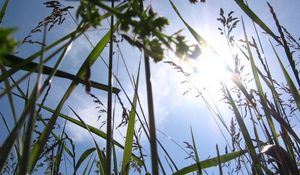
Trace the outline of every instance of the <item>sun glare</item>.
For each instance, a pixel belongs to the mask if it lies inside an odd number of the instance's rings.
[[[231,73],[228,71],[227,66],[229,66],[230,55],[224,51],[226,50],[224,49],[218,49],[218,53],[213,52],[211,49],[207,48],[203,48],[201,54],[198,58],[194,59],[187,59],[186,63],[190,73],[191,73],[191,79],[194,84],[199,88],[208,88],[212,89],[219,88],[220,82],[227,83],[225,82],[230,81],[230,79]]]

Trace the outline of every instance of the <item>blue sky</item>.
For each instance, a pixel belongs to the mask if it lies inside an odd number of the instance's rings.
[[[196,98],[193,91],[184,95],[182,94],[191,87],[182,83],[186,78],[174,70],[172,66],[161,62],[157,64],[151,64],[157,128],[184,147],[183,140],[191,143],[190,126],[193,128],[201,160],[216,155],[215,147],[218,143],[222,153],[224,153],[225,142],[205,104],[200,97]],[[239,17],[243,14],[233,1],[226,1],[210,0],[206,3],[191,4],[187,1],[173,0],[184,19],[193,27],[212,45],[219,51],[226,63],[231,65],[232,61],[224,38],[217,29],[220,25],[217,19],[220,7],[225,10],[225,14],[233,9],[235,16]],[[11,0],[3,21],[2,26],[18,28],[14,35],[17,40],[21,41],[37,23],[51,12],[43,6],[42,1],[31,0],[23,1]],[[166,60],[178,61],[187,70],[192,71],[199,69],[197,75],[192,79],[209,101],[213,100],[222,112],[225,120],[229,123],[233,115],[223,103],[219,101],[222,97],[219,88],[219,81],[215,81],[210,69],[204,69],[212,65],[206,64],[205,55],[199,58],[203,67],[195,67],[194,63],[188,64],[179,61],[171,54],[166,55]],[[68,107],[69,105],[82,116],[87,123],[99,126],[101,122],[97,120],[97,111],[91,97],[84,93],[84,88],[80,85],[68,100],[62,112],[72,115]],[[288,2],[269,0],[283,25],[295,36],[300,36],[299,25],[299,13],[300,1],[294,0]],[[71,73],[76,73],[81,64],[93,47],[82,37],[72,43],[71,48],[60,68]],[[184,28],[182,34],[186,35],[190,44],[196,44],[196,42],[172,9],[168,1],[154,1],[148,1],[156,12],[170,20],[170,26],[164,31],[170,34]],[[191,164],[192,160],[184,160],[188,155],[162,134],[158,131],[157,136],[167,148],[179,167]],[[139,59],[141,55],[137,49],[125,43],[121,43],[121,49],[132,75],[136,76]],[[46,105],[54,108],[68,86],[69,82],[58,78],[53,80],[53,85],[47,100]],[[265,1],[258,0],[249,2],[250,6],[267,25],[274,30],[275,26]],[[48,34],[47,44],[72,31],[76,25],[68,14],[63,25],[54,27]],[[116,52],[115,57],[114,70],[131,98],[133,94],[133,89],[127,76],[122,61],[117,61],[120,54],[115,46]],[[67,131],[79,145],[87,146],[87,139],[92,144],[89,134],[75,126],[68,124]],[[107,69],[100,59],[92,68],[92,80],[106,84]],[[100,30],[90,30],[86,34],[94,45],[107,30],[107,22],[103,21],[104,25],[100,26]],[[25,57],[41,48],[36,46],[25,44],[18,48],[18,55]],[[142,104],[146,105],[146,94],[144,78],[144,70],[141,71],[140,96]],[[6,97],[0,100],[0,111],[5,115],[11,116]],[[91,90],[96,95],[106,106],[106,92]],[[125,128],[121,128],[120,132],[115,130],[114,138],[121,142],[125,134]],[[244,16],[248,32],[252,34],[254,30],[248,18]],[[121,111],[120,105],[117,105],[116,119],[120,121]],[[77,6],[79,2],[61,1],[65,5]],[[125,105],[129,110],[130,106],[123,93],[120,94]],[[236,40],[243,37],[240,29],[235,32]],[[146,152],[150,153],[146,139],[142,138]],[[105,60],[109,57],[106,49],[102,55]],[[5,135],[0,135],[0,143],[4,141]],[[40,34],[35,34],[33,38],[40,39]],[[0,123],[1,133],[4,128],[3,123]],[[99,140],[103,148],[105,145],[103,140]],[[70,12],[74,15],[76,11],[73,8]],[[17,105],[23,105],[20,101],[16,100]],[[224,74],[220,67],[219,74]],[[283,75],[276,75],[279,80]],[[50,117],[49,112],[43,115]],[[237,28],[241,29],[240,22]],[[269,45],[264,41],[264,45]]]

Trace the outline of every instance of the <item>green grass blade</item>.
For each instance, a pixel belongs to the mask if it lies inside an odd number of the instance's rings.
[[[228,98],[230,104],[233,109],[235,116],[239,126],[244,139],[247,147],[247,149],[253,162],[254,166],[256,170],[259,175],[263,175],[262,167],[261,166],[260,161],[257,155],[249,133],[247,128],[239,111],[228,89],[226,87],[226,91]]]
[[[137,97],[139,81],[140,65],[139,65],[136,83],[135,86],[135,91],[134,95],[133,100],[132,99],[133,104],[131,107],[131,109],[129,115],[129,121],[128,123],[126,137],[124,150],[123,157],[121,173],[123,175],[127,175],[129,171],[130,167],[131,156],[130,156],[132,153],[132,148],[135,129],[136,108],[137,101]]]
[[[25,60],[17,56],[11,55],[6,55],[5,57],[4,55],[3,64],[6,66],[13,67],[17,65],[21,62]],[[57,70],[55,74],[55,76],[66,79],[79,81],[81,84],[85,84],[86,83],[83,79],[69,73],[59,70]],[[38,70],[36,69],[38,65],[37,63],[31,62],[21,68],[21,70],[24,70],[33,72],[37,72]],[[91,81],[91,86],[98,89],[108,91],[109,89],[109,87],[103,84],[95,82],[96,81]],[[44,66],[43,69],[43,74],[49,75],[53,70],[53,68],[46,66]],[[113,93],[119,93],[120,91],[119,89],[115,88],[112,89]]]
[[[67,146],[65,145],[63,145],[64,150],[69,156],[73,158],[74,156]],[[38,120],[40,120],[43,124],[45,127],[47,124],[44,118],[41,117],[43,116],[38,116]],[[53,132],[51,132],[51,134],[57,142],[59,141],[60,137],[56,134]]]
[[[178,16],[186,26],[191,33],[199,44],[202,46],[207,46],[208,44],[203,37],[198,34],[183,18],[178,10],[176,6],[173,2],[174,1],[170,0],[169,1],[172,7]]]
[[[296,87],[284,66],[279,56],[270,40],[269,41],[270,43],[274,52],[279,63],[285,78],[289,87],[293,97],[296,103],[299,110],[300,110],[300,96]]]
[[[300,82],[299,73],[296,67],[296,62],[294,60],[290,49],[288,43],[282,30],[282,28],[281,24],[280,24],[275,12],[272,6],[267,2],[268,5],[270,9],[271,13],[272,14],[276,25],[279,33],[280,33],[280,38],[282,41],[282,45],[283,47],[288,60],[293,72],[299,87],[300,87]]]
[[[11,109],[14,122],[17,123],[17,119],[15,107],[14,102],[11,91],[9,88],[10,86],[9,79],[5,79],[4,81],[5,89],[8,89],[7,94],[9,101],[9,105]],[[0,67],[3,75],[6,72],[5,67],[1,66]]]
[[[87,129],[87,128],[94,134],[104,139],[108,138],[107,137],[106,133],[90,125],[84,125],[79,121],[69,116],[65,115],[61,113],[59,113],[59,117],[63,118],[67,120],[72,123],[76,124],[76,125],[81,127],[85,129]],[[136,156],[132,154],[131,157],[141,165],[145,164]],[[118,142],[115,140],[113,140],[113,144],[117,146],[122,149],[124,149],[124,146],[123,146]],[[42,106],[42,108],[52,113],[56,112],[52,109],[44,106]]]
[[[263,108],[265,114],[270,128],[273,136],[273,138],[276,144],[278,144],[278,138],[274,124],[271,117],[270,112],[268,105],[267,100],[264,94],[264,93],[260,80],[258,73],[250,47],[250,46],[247,35],[246,30],[243,19],[242,17],[242,23],[244,32],[244,36],[246,41],[247,48],[251,66],[252,71],[256,85]]]
[[[9,1],[10,0],[6,0],[3,5],[0,12],[0,24],[1,24],[6,11]]]
[[[58,115],[63,107],[65,102],[79,83],[79,81],[77,80],[73,80],[71,84],[57,106],[54,112],[47,125],[43,131],[39,139],[35,144],[32,149],[32,153],[30,161],[30,167],[31,171],[32,171],[43,149],[43,148],[47,141],[53,127],[56,122]],[[81,67],[76,75],[76,77],[78,77],[84,79],[84,77],[86,73],[86,68],[92,66],[104,49],[109,40],[110,36],[110,31],[106,33],[106,34],[97,44],[85,60]],[[115,29],[118,24],[116,24],[114,28]]]
[[[116,151],[116,148],[114,144],[112,144],[113,156],[113,162],[114,166],[113,170],[114,174],[118,174],[118,159]]]
[[[238,151],[226,154],[219,156],[220,163],[224,163],[239,157],[245,154],[248,151],[243,150],[242,151]],[[209,168],[215,166],[217,166],[219,164],[218,157],[214,157],[214,158],[207,159],[200,162],[201,166],[202,169]],[[174,175],[182,175],[190,173],[198,170],[198,166],[196,162],[195,164],[185,167],[174,173]]]
[[[95,161],[92,161],[92,164],[90,165],[91,160],[93,159],[95,159],[91,156],[86,165],[82,174],[83,175],[85,175],[89,169],[90,172],[91,170],[91,168],[92,168]],[[89,168],[89,167],[90,167],[90,168]]]
[[[28,100],[17,123],[16,122],[15,126],[11,132],[5,140],[1,146],[0,151],[0,170],[1,172],[3,168],[10,152],[18,136],[18,134],[24,123],[27,117],[27,115],[30,110],[30,109],[35,102],[34,100],[34,96],[32,93]],[[37,88],[36,86],[34,89]],[[34,90],[33,91],[34,93]]]
[[[56,160],[54,162],[53,175],[55,175],[59,174],[59,171],[62,158],[63,152],[64,149],[63,149],[65,146],[65,144],[63,140],[63,134],[65,129],[65,125],[61,136],[59,142],[56,155],[55,158],[56,156]]]
[[[84,151],[78,160],[75,167],[74,174],[75,175],[77,171],[83,162],[87,159],[89,155],[95,151],[96,149],[97,148],[94,147],[90,148]]]
[[[219,150],[218,145],[219,144],[216,144],[217,156],[218,160],[219,174],[222,175],[223,175],[222,167],[221,163]]]
[[[198,170],[198,174],[202,175],[200,174],[202,174],[202,170],[200,160],[198,153],[197,147],[196,144],[194,137],[194,135],[192,129],[193,128],[190,128],[192,139],[193,144],[193,148],[196,160]]]
[[[46,41],[47,31],[47,25],[43,25],[43,35],[42,40],[41,53],[39,61],[37,68],[37,74],[35,87],[33,92],[32,90],[33,98],[34,102],[30,109],[28,119],[26,122],[26,129],[24,138],[23,147],[22,157],[20,162],[20,169],[19,173],[22,174],[27,174],[28,172],[28,164],[29,160],[33,134],[34,132],[37,115],[37,102],[39,98],[40,95],[43,91],[42,87],[40,86],[42,81],[42,73],[44,62],[45,45]]]
[[[20,95],[13,92],[11,93],[14,95],[25,100],[26,102],[27,100],[27,99],[26,95],[18,85],[16,85],[17,89],[20,94]],[[73,155],[69,149],[64,144],[63,148],[64,147],[66,153],[71,157],[73,157]],[[45,121],[42,117],[41,115],[36,116],[38,117],[38,121],[39,120],[44,124],[42,125],[46,126],[46,122]],[[58,136],[53,132],[51,132],[52,136],[56,139],[57,142],[60,139],[59,136]],[[12,82],[15,83],[15,82],[12,78]]]
[[[99,147],[99,146],[96,141],[93,135],[92,136],[92,132],[90,131],[88,126],[87,125],[75,111],[70,107],[69,107],[76,116],[80,121],[87,129],[93,140],[96,147],[96,149],[100,163],[100,174],[102,175],[106,174],[104,173],[105,165],[105,159],[103,154]]]
[[[271,36],[280,44],[281,44],[281,40],[280,42],[278,35],[277,37],[273,32],[259,17],[245,4],[243,0],[235,0],[235,1],[237,4],[248,16],[250,18],[258,25],[267,33]]]

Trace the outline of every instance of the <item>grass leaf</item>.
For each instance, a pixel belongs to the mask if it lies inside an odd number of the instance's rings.
[[[228,162],[229,161],[239,157],[245,154],[248,151],[243,150],[242,151],[238,151],[222,155],[221,156],[208,159],[201,161],[200,160],[201,167],[202,169],[209,168],[215,166],[217,166],[219,163],[218,158],[220,161],[220,163]],[[195,163],[195,164],[185,167],[174,173],[173,175],[181,175],[190,173],[198,170],[198,163]]]
[[[50,133],[53,127],[56,122],[58,115],[63,107],[65,102],[79,83],[79,81],[77,80],[73,80],[71,84],[68,88],[64,95],[57,106],[53,114],[48,123],[37,142],[35,143],[32,149],[32,155],[30,161],[30,168],[32,171],[35,165],[38,160],[39,156],[43,149],[43,148],[47,141]],[[92,65],[97,59],[104,49],[109,40],[110,36],[110,31],[106,33],[106,34],[97,44],[85,60],[81,67],[76,75],[76,77],[82,78],[83,79],[86,73],[86,69],[87,67]],[[116,29],[117,24],[116,24],[114,29]]]
[[[15,66],[24,61],[25,60],[17,56],[11,55],[5,55],[3,60],[3,64],[6,66],[14,67]],[[86,83],[83,79],[69,73],[59,70],[57,70],[55,74],[55,76],[66,79],[79,81],[81,84],[85,84]],[[37,72],[38,70],[36,69],[38,65],[37,63],[31,62],[21,68],[21,70],[24,70],[33,72]],[[91,86],[98,89],[108,91],[109,89],[109,87],[103,84],[92,81],[91,82]],[[44,66],[43,69],[43,74],[49,75],[53,70],[53,68],[46,66]],[[115,88],[113,88],[112,91],[114,93],[119,93],[120,91],[119,89]]]
[[[74,173],[75,175],[77,171],[80,166],[83,162],[85,160],[87,159],[85,158],[89,158],[87,157],[97,149],[95,147],[91,147],[93,148],[90,148],[84,151],[81,155],[77,162],[75,168]]]
[[[135,91],[134,96],[132,101],[133,105],[132,104],[131,109],[129,115],[129,121],[128,123],[126,137],[124,150],[123,157],[121,173],[123,175],[127,175],[129,171],[130,165],[131,156],[132,152],[133,139],[135,130],[135,125],[136,111],[136,107],[138,96],[138,88],[139,82],[140,64],[139,66],[137,75],[137,79],[135,85]]]
[[[281,44],[281,40],[280,42],[278,35],[277,37],[273,32],[259,17],[245,4],[243,0],[235,0],[235,1],[237,4],[248,16],[250,18],[257,24],[267,33],[271,36],[280,44]]]
[[[255,168],[257,173],[260,175],[263,175],[263,173],[260,161],[256,153],[253,143],[247,128],[239,111],[228,89],[226,87],[226,91],[228,98],[229,102],[232,107],[238,124],[240,128],[242,134],[246,143],[247,149],[253,162]],[[220,158],[221,160],[221,157]]]
[[[0,24],[1,24],[6,11],[9,1],[10,0],[6,0],[3,5],[0,12]]]

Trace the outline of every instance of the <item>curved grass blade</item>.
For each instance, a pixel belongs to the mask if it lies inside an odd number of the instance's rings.
[[[62,158],[64,147],[66,146],[64,141],[63,140],[63,136],[65,128],[65,123],[64,126],[59,142],[56,155],[55,158],[56,156],[55,162],[54,160],[53,165],[54,163],[53,168],[54,166],[53,171],[53,175],[55,175],[59,174],[59,171]]]
[[[56,122],[58,116],[60,112],[63,107],[65,102],[72,93],[79,83],[79,81],[77,80],[73,80],[69,87],[57,106],[54,112],[47,125],[40,136],[39,140],[36,142],[32,149],[32,153],[30,161],[30,170],[32,171],[34,167],[38,160],[39,156],[42,152],[43,148],[47,141],[53,127]],[[76,75],[76,77],[82,78],[83,80],[86,73],[86,68],[92,66],[104,49],[109,40],[110,36],[110,31],[106,33],[106,34],[97,44],[85,60],[81,67]],[[115,30],[118,24],[118,23],[114,26],[114,30]]]
[[[2,171],[8,156],[18,136],[19,131],[22,127],[27,117],[27,115],[31,108],[34,103],[35,103],[34,99],[34,94],[31,94],[26,104],[18,121],[15,125],[15,126],[11,132],[8,136],[3,143],[0,148],[0,171]],[[34,87],[33,93],[34,92],[37,87]]]
[[[94,159],[95,161],[95,155],[94,157],[90,157],[90,159],[89,159],[85,168],[82,174],[83,175],[84,175],[88,172],[89,175],[91,171],[91,169],[95,166],[93,166],[95,162]],[[90,166],[90,164],[91,160],[92,162]]]
[[[169,0],[170,3],[172,7],[178,16],[186,26],[191,33],[199,44],[202,46],[208,46],[208,44],[203,37],[198,34],[183,18],[175,5],[172,0]]]
[[[226,87],[226,91],[228,98],[230,104],[233,109],[236,119],[240,128],[242,134],[244,138],[247,148],[248,151],[252,160],[257,173],[260,175],[263,175],[262,167],[261,166],[260,161],[257,155],[249,133],[247,128],[244,122],[242,117],[241,116],[235,103],[228,89]],[[220,158],[221,160],[221,157]]]
[[[87,129],[81,122],[69,116],[65,115],[61,113],[60,112],[58,116],[85,129]],[[100,137],[104,139],[108,138],[107,137],[106,134],[102,131],[90,125],[87,125],[88,129],[94,134],[95,134]],[[145,163],[136,156],[137,155],[131,154],[132,158],[141,166],[145,165],[143,164]],[[42,106],[39,104],[40,107],[45,110],[51,113],[53,113],[56,111],[48,107],[44,106]],[[29,100],[23,95],[20,95],[13,92],[12,93],[12,94],[27,101]],[[113,144],[117,146],[122,149],[124,149],[124,146],[123,146],[118,142],[115,140],[113,140]],[[70,150],[68,149],[65,150],[72,158],[73,156]],[[57,135],[55,133],[51,132],[54,137],[58,140],[59,139]],[[43,118],[39,118],[43,123],[45,126],[46,124]],[[3,89],[2,87],[1,89]]]
[[[210,49],[211,52],[216,55],[220,55],[219,54],[208,42],[187,23],[183,18],[176,7],[172,0],[169,0],[170,3],[172,7],[178,16],[185,25],[196,40],[200,46],[205,47],[209,49]],[[228,72],[233,72],[233,71],[230,67],[229,65],[224,62],[223,62],[226,67],[226,70],[230,71]],[[224,60],[219,60],[222,61]]]
[[[3,64],[6,66],[13,67],[20,63],[21,62],[25,60],[17,56],[11,55],[5,55],[3,60]],[[79,81],[82,84],[86,84],[85,80],[74,75],[60,70],[57,70],[55,74],[55,76],[62,78],[66,78],[66,79]],[[37,68],[38,64],[33,62],[30,62],[21,68],[21,70],[24,70],[34,72],[38,72]],[[91,82],[91,86],[98,89],[108,91],[109,89],[109,87],[103,84],[95,82],[96,81],[89,81]],[[44,66],[43,69],[43,74],[45,74],[49,75],[53,70],[53,68],[46,66]],[[118,93],[121,91],[117,88],[113,87],[112,92],[114,93]]]
[[[37,115],[37,102],[40,95],[43,91],[42,83],[42,73],[44,62],[45,45],[46,41],[47,32],[46,27],[47,29],[47,25],[44,25],[43,35],[42,40],[41,52],[39,62],[37,68],[37,76],[34,91],[32,91],[33,96],[33,100],[34,102],[29,111],[29,114],[28,119],[26,122],[26,129],[24,138],[23,147],[22,157],[20,163],[19,173],[22,174],[27,174],[28,172],[28,164],[30,155],[30,151],[32,143],[32,138],[35,126]],[[60,139],[59,142],[61,141]]]
[[[268,124],[271,130],[273,137],[274,140],[277,145],[279,145],[278,138],[274,124],[271,117],[270,112],[268,105],[267,100],[264,94],[264,93],[260,80],[258,73],[250,47],[250,45],[248,39],[244,22],[242,17],[242,22],[244,34],[245,39],[249,57],[250,62],[252,71],[257,89],[258,91],[262,106],[267,119]]]
[[[69,116],[65,115],[61,113],[60,112],[58,116],[67,120],[72,123],[76,124],[76,125],[81,127],[85,129],[89,129],[92,133],[104,139],[107,139],[107,134],[102,131],[92,126],[87,124],[86,126],[84,125],[79,121]],[[138,165],[144,165],[143,161],[141,161],[138,157],[133,154],[132,153],[132,158],[140,164]],[[118,142],[115,140],[113,140],[113,144],[117,146],[122,149],[124,149],[124,146],[123,146]],[[56,112],[52,109],[44,106],[40,106],[44,109],[52,113]]]
[[[243,0],[235,0],[235,1],[237,4],[248,16],[249,17],[257,24],[267,33],[275,40],[280,44],[282,44],[280,40],[279,41],[279,37],[275,35],[271,29],[254,13],[244,2]]]
[[[222,175],[223,175],[222,167],[220,159],[220,155],[219,151],[218,144],[216,144],[217,156],[218,160],[219,174]]]
[[[135,86],[135,91],[134,96],[132,101],[133,105],[132,104],[131,109],[129,115],[129,121],[128,123],[126,137],[124,150],[123,157],[121,173],[123,175],[127,175],[129,171],[130,167],[130,163],[132,151],[133,140],[135,129],[136,108],[137,101],[138,95],[137,97],[139,81],[140,66],[139,64],[137,78]]]
[[[1,24],[6,11],[9,1],[10,0],[6,0],[3,5],[0,12],[0,24]]]
[[[193,144],[193,148],[196,160],[198,171],[198,175],[202,175],[202,170],[200,160],[198,153],[197,147],[196,144],[194,137],[194,135],[192,129],[193,128],[190,128],[192,139]]]
[[[270,43],[274,52],[279,63],[285,78],[290,89],[292,95],[297,105],[299,111],[300,109],[300,96],[296,87],[284,66],[279,56],[270,40],[269,41]]]
[[[268,5],[270,9],[270,11],[273,17],[279,33],[280,34],[280,38],[282,41],[282,45],[283,47],[288,60],[293,72],[299,87],[300,87],[300,83],[299,72],[296,67],[296,64],[293,58],[291,51],[285,38],[285,36],[282,30],[282,26],[281,26],[274,10],[272,6],[267,2]]]
[[[202,169],[209,168],[215,166],[216,166],[220,163],[224,163],[239,157],[248,152],[244,150],[240,150],[242,151],[238,151],[222,155],[221,156],[208,159],[201,161],[200,160],[201,167]],[[198,166],[196,162],[195,164],[185,167],[174,173],[173,175],[182,175],[190,173],[198,170]],[[219,159],[220,161],[217,160]]]
[[[69,107],[76,116],[84,126],[85,126],[92,138],[96,147],[97,152],[100,163],[100,174],[102,175],[106,174],[104,173],[105,165],[105,158],[102,151],[100,150],[99,146],[96,141],[94,137],[89,129],[89,127],[87,125],[75,111],[70,107]]]
[[[74,172],[73,174],[76,175],[76,173],[79,168],[83,162],[87,159],[89,155],[95,151],[96,149],[97,148],[93,147],[91,148],[90,148],[84,151],[81,155],[77,162],[75,167]]]
[[[16,93],[12,92],[12,94],[16,96],[25,100],[25,101],[29,100],[27,98],[27,96],[17,84],[16,85],[17,89],[20,94],[20,95]],[[63,147],[68,155],[71,157],[74,157],[70,150],[64,145],[63,146]],[[46,126],[46,122],[45,121],[42,117],[41,115],[36,116],[38,117],[38,121],[39,119],[43,124],[44,125]],[[51,132],[52,136],[57,140],[55,141],[59,141],[60,138],[53,132]],[[12,81],[15,85],[15,82],[13,78],[11,78]]]

